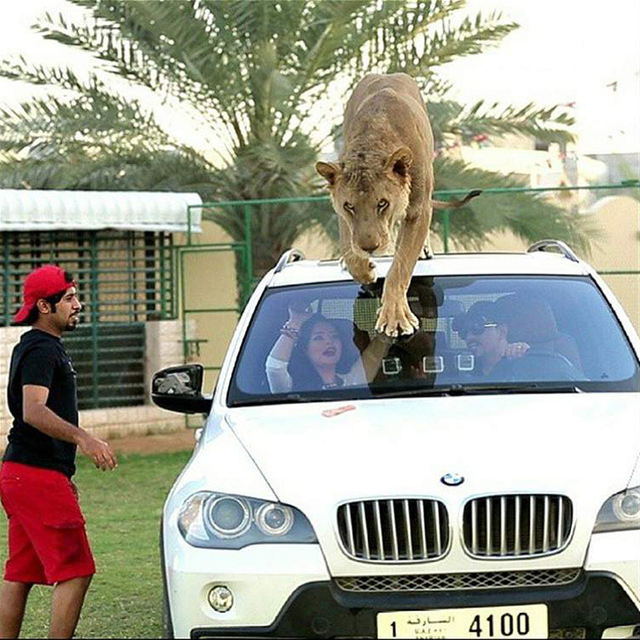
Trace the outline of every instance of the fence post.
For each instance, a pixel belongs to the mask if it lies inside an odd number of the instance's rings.
[[[98,273],[97,238],[98,232],[93,230],[90,234],[90,294],[91,314],[92,356],[92,395],[93,409],[98,407],[99,386],[98,381],[99,370],[98,363],[98,328],[99,314]]]
[[[9,283],[10,279],[10,261],[9,238],[7,233],[3,233],[4,249],[4,279],[3,283],[4,287],[4,301],[5,305],[4,318],[4,325],[9,327],[11,318],[10,316],[9,297],[10,287]]]
[[[245,250],[246,280],[244,296],[244,303],[246,303],[250,295],[253,276],[251,229],[251,211],[250,204],[244,204],[243,207],[245,231]]]
[[[191,229],[192,217],[191,211],[192,205],[187,205],[187,222],[188,226],[187,231],[187,245],[191,247],[192,241],[192,233]]]
[[[160,262],[159,266],[161,275],[160,280],[160,300],[161,312],[160,316],[162,320],[165,320],[167,316],[167,307],[165,298],[167,289],[166,286],[166,275],[165,271],[166,267],[165,262],[165,232],[160,232],[158,237],[159,259]]]

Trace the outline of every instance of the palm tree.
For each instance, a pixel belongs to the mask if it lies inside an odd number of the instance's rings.
[[[260,199],[318,194],[321,182],[313,171],[314,161],[336,131],[326,124],[331,105],[340,104],[365,71],[406,71],[418,80],[428,101],[440,154],[435,165],[437,189],[514,185],[514,180],[472,168],[447,156],[446,143],[451,136],[495,135],[516,132],[555,142],[571,141],[571,119],[559,108],[507,107],[500,111],[481,102],[468,110],[446,98],[450,88],[438,75],[443,65],[462,56],[478,54],[501,41],[518,26],[496,13],[465,16],[465,0],[146,0],[68,0],[85,10],[86,20],[70,23],[62,16],[44,15],[34,27],[46,38],[92,53],[100,66],[87,78],[81,78],[71,69],[36,66],[23,57],[1,63],[0,76],[58,88],[47,97],[30,100],[16,108],[1,108],[0,153],[3,157],[0,187],[99,189],[196,190],[207,201]],[[460,246],[477,245],[487,232],[507,228],[529,241],[548,235],[571,240],[583,248],[589,243],[574,218],[543,200],[521,194],[517,207],[476,199],[463,215],[453,216],[452,232]],[[312,205],[288,204],[254,206],[251,224],[255,275],[263,274],[302,232],[315,225],[335,239],[335,218],[327,201]],[[161,124],[148,99],[125,97],[122,80],[192,119],[206,145],[189,144]],[[236,240],[245,238],[242,210],[214,207],[205,212]]]

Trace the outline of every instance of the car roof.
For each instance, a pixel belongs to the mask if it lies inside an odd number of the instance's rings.
[[[590,273],[588,265],[581,261],[575,261],[557,253],[538,251],[526,253],[457,253],[437,254],[430,260],[422,259],[417,262],[413,272],[413,276],[496,275],[537,275],[582,276]],[[353,278],[338,260],[297,260],[280,265],[273,271],[268,286],[273,287],[312,283],[348,281]],[[377,275],[385,277],[391,265],[393,256],[372,258],[376,266]]]

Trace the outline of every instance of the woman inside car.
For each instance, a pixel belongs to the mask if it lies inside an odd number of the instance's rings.
[[[280,335],[267,358],[265,368],[271,393],[284,393],[292,391],[309,391],[338,388],[351,385],[362,385],[372,381],[380,366],[382,360],[388,351],[390,340],[380,335],[373,338],[360,354],[356,355],[354,363],[347,352],[346,346],[347,336],[343,336],[337,322],[318,313],[312,314],[308,308],[301,309],[292,304],[289,308],[289,318],[280,331]]]

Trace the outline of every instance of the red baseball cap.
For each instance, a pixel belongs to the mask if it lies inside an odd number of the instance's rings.
[[[62,292],[75,285],[73,280],[69,281],[66,272],[62,269],[52,264],[48,264],[38,268],[31,272],[24,281],[23,290],[23,305],[14,317],[12,321],[12,325],[18,325],[23,323],[27,318],[39,299],[44,299],[55,295]]]

